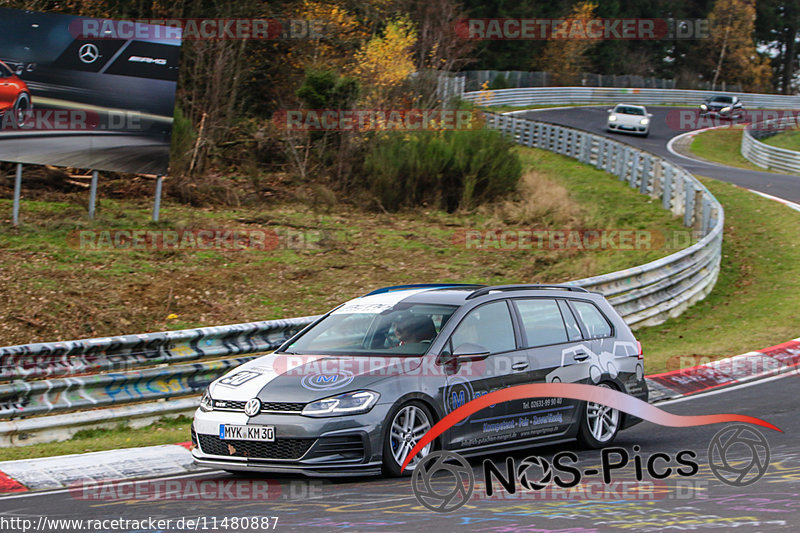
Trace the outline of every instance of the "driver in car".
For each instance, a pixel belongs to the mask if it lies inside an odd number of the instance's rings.
[[[417,343],[425,341],[431,341],[436,335],[435,325],[430,317],[426,316],[410,316],[399,321],[395,326],[395,334],[398,340],[400,346],[411,343]]]

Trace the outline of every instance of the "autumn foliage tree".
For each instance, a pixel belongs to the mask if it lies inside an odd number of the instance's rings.
[[[379,108],[393,105],[403,100],[402,86],[415,70],[412,51],[417,39],[417,33],[413,24],[404,16],[388,22],[382,34],[374,36],[355,54],[353,74],[360,83],[362,90],[362,103],[369,107]]]
[[[579,83],[581,73],[585,70],[587,63],[586,53],[595,45],[595,41],[568,35],[557,35],[552,33],[541,55],[533,63],[538,69],[553,73],[555,85],[566,85]],[[565,19],[565,28],[586,28],[589,21],[595,17],[595,11],[598,4],[584,0],[574,5],[571,12]]]
[[[746,92],[760,92],[769,91],[770,87],[771,71],[768,60],[758,54],[754,37],[756,13],[755,2],[748,0],[717,0],[708,18],[711,33],[708,45],[711,52],[708,57],[714,62],[712,84],[715,89],[720,78],[732,83],[740,83]]]

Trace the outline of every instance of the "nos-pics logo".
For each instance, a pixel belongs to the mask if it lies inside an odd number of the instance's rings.
[[[475,476],[471,465],[458,453],[446,450],[439,450],[426,455],[414,468],[411,481],[414,494],[420,504],[433,511],[446,513],[457,510],[469,501],[475,489]],[[728,485],[739,487],[750,485],[758,480],[765,474],[770,462],[769,444],[763,434],[751,426],[743,424],[735,424],[718,431],[712,439],[708,449],[709,468],[718,480]],[[502,479],[502,471],[489,459],[483,460],[483,466],[487,495],[492,493],[492,477],[501,476],[501,483],[508,492],[515,493],[517,484],[525,491],[538,491],[544,489],[554,480],[559,487],[566,488],[580,483],[582,471],[571,465],[564,466],[557,459],[553,465],[543,457],[531,456],[524,459],[516,466],[513,458],[509,457],[506,462],[506,475],[508,479]],[[606,484],[611,482],[611,470],[622,468],[628,463],[627,452],[620,448],[606,449],[625,456],[623,460],[608,465],[604,454],[602,478]],[[676,468],[675,472],[683,476],[692,476],[698,472],[698,465],[686,457],[695,457],[694,452],[684,451],[685,457],[679,463],[690,468],[683,470]],[[657,478],[668,477],[669,473],[651,471],[655,461],[647,460],[647,473]],[[554,470],[572,476],[568,484],[559,480]],[[565,456],[569,456],[572,463],[577,462],[578,456],[571,452],[561,452]],[[662,458],[667,454],[659,453],[651,454],[651,458]]]

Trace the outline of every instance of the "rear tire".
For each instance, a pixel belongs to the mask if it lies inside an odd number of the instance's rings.
[[[592,402],[584,402],[584,406],[582,410],[578,435],[578,440],[581,445],[587,448],[594,449],[598,449],[608,445],[614,440],[619,432],[622,422],[622,415],[618,410]],[[612,387],[606,383],[602,383],[597,386],[611,389]]]
[[[386,420],[383,442],[383,470],[386,475],[391,477],[410,476],[418,463],[429,453],[434,450],[434,442],[430,443],[414,457],[405,470],[401,472],[401,467],[408,454],[418,441],[434,424],[434,419],[429,408],[424,403],[417,401],[410,401],[394,407],[390,412]]]

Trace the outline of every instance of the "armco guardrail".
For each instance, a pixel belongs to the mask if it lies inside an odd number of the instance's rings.
[[[742,136],[741,147],[741,152],[744,157],[754,164],[766,169],[775,170],[796,174],[800,174],[800,152],[785,149],[765,144],[759,140],[778,134],[788,129],[795,129],[798,125],[795,117],[763,121],[759,123],[746,126]]]
[[[592,87],[535,87],[467,92],[461,95],[462,99],[486,106],[522,106],[572,104],[600,104],[621,102],[644,105],[679,104],[690,106],[698,106],[704,99],[722,91],[713,91],[670,89]],[[800,96],[794,96],[725,92],[725,94],[738,95],[747,108],[800,109]]]
[[[703,185],[684,169],[664,159],[626,144],[581,130],[504,115],[487,114],[487,126],[498,129],[524,146],[541,148],[574,158],[615,175],[642,193],[661,200],[662,207],[683,216],[684,225],[693,228],[700,240],[690,247],[656,261],[629,269],[575,281],[571,283],[603,293],[628,324],[634,327],[657,324],[672,316],[676,316],[687,307],[710,292],[717,278],[720,264],[723,223],[723,210],[720,204]]]
[[[314,320],[316,316],[238,324],[225,326],[112,337],[13,346],[0,348],[0,382],[15,379],[46,378],[121,370],[129,370],[134,368],[262,352],[274,349]],[[0,404],[4,397],[0,391]]]
[[[234,366],[251,359],[240,355],[263,352],[274,348],[318,317],[304,317],[189,330],[0,348],[2,364],[0,391],[0,417],[7,418],[164,399],[198,394],[215,378]],[[685,225],[694,229],[700,240],[695,244],[674,254],[641,266],[571,282],[605,294],[627,322],[634,327],[659,323],[681,311],[710,292],[719,272],[723,222],[723,208],[703,185],[682,168],[663,159],[620,142],[579,130],[510,116],[489,114],[486,119],[489,127],[497,128],[521,144],[561,153],[614,174],[642,193],[660,199],[663,207],[682,217]],[[0,431],[6,441],[17,441],[14,432],[25,431],[15,422],[1,422]],[[63,425],[75,426],[74,418],[57,415],[49,418],[63,420]],[[164,413],[171,409],[171,402],[162,402]],[[148,403],[149,412],[159,412]]]

